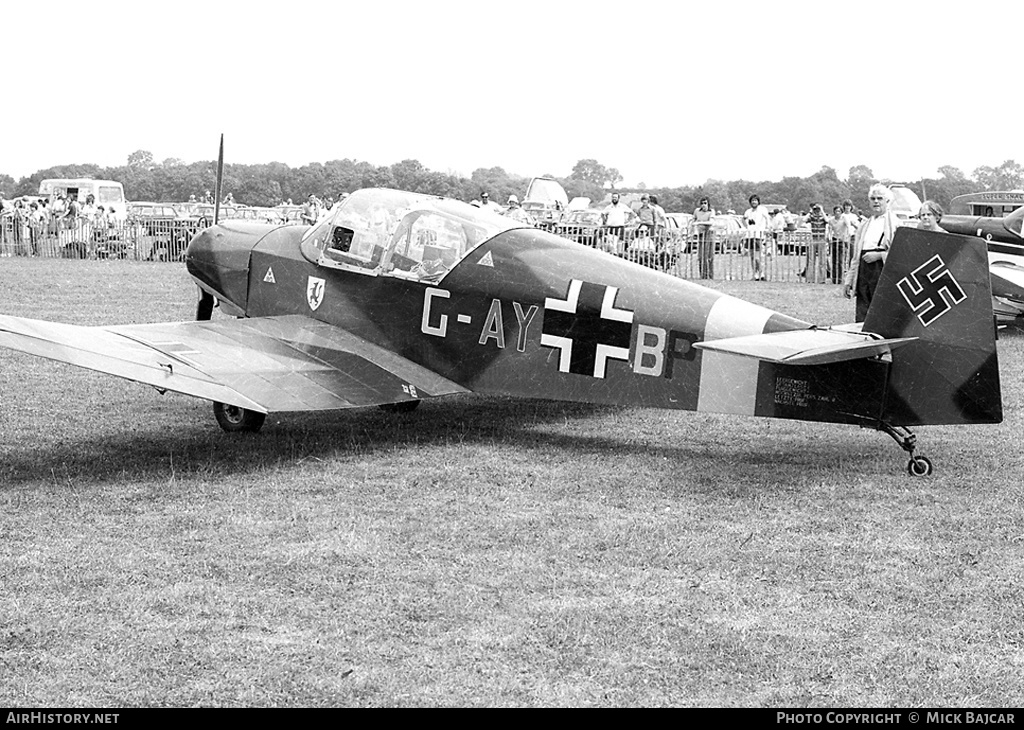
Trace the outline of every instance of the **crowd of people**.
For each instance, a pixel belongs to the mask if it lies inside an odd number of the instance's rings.
[[[842,284],[844,297],[856,299],[855,321],[863,322],[875,290],[896,229],[905,224],[890,208],[893,198],[892,189],[877,182],[868,191],[869,211],[857,210],[850,198],[834,204],[831,215],[827,215],[822,203],[814,202],[808,212],[791,218],[782,208],[769,208],[762,203],[758,194],[750,194],[742,219],[743,246],[750,260],[751,278],[756,281],[766,281],[770,258],[778,252],[782,233],[798,224],[806,226],[810,234],[805,246],[804,265],[798,276],[810,282]],[[619,193],[612,192],[609,203],[600,211],[604,235],[622,240],[628,225],[636,223],[635,240],[656,240],[660,229],[666,227],[666,215],[654,195],[641,194],[639,207],[633,208],[624,202]],[[715,243],[713,228],[716,212],[709,197],[702,196],[694,210],[687,235],[695,238],[698,275],[700,279],[714,279]],[[939,225],[943,212],[939,204],[928,199],[917,212],[916,227],[944,233]],[[474,205],[495,210],[528,223],[529,219],[522,211],[517,197],[511,195],[504,210],[491,201],[484,191]]]
[[[90,194],[82,203],[76,197],[59,194],[50,199],[44,197],[27,199],[21,198],[9,203],[0,200],[0,248],[5,255],[40,256],[43,240],[57,240],[60,246],[73,242],[79,242],[86,250],[94,248],[95,244],[104,241],[114,227],[118,211],[111,205],[109,209],[101,204],[97,205],[94,196]]]

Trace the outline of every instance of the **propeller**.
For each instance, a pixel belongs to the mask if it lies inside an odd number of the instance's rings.
[[[221,197],[223,174],[224,150],[224,137],[222,132],[220,140],[216,181],[215,186],[214,226],[219,222],[219,216]],[[211,319],[216,297],[200,287],[196,315],[197,321],[206,321]]]

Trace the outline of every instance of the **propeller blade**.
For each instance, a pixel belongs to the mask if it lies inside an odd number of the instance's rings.
[[[222,132],[220,139],[219,154],[218,159],[217,174],[215,186],[215,197],[214,226],[219,222],[219,215],[221,200],[223,174],[224,152],[224,136]]]

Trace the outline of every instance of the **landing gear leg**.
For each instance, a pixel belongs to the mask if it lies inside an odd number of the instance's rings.
[[[915,455],[916,436],[906,428],[885,423],[880,423],[877,428],[886,433],[895,440],[900,447],[911,456],[907,465],[908,473],[912,476],[927,476],[933,473],[933,465],[927,457]]]

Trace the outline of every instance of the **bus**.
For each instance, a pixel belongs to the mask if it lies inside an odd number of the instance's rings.
[[[75,197],[80,204],[84,204],[88,196],[92,195],[97,206],[102,205],[112,219],[122,222],[127,218],[128,207],[122,184],[114,181],[83,178],[71,178],[67,179],[45,179],[40,182],[39,195],[48,198],[52,201],[56,196],[61,194]]]
[[[954,197],[951,201],[949,213],[953,215],[965,215],[1002,218],[1024,205],[1024,191],[1019,190],[1011,191],[993,191],[970,193]]]

